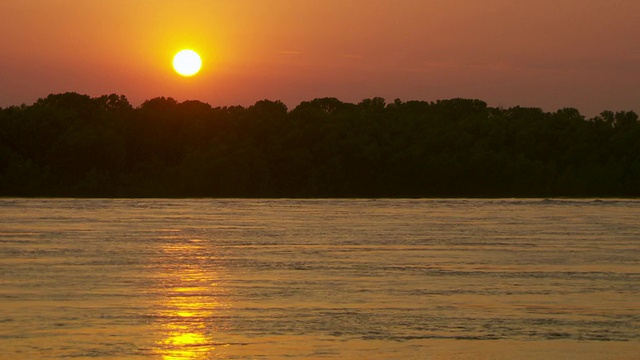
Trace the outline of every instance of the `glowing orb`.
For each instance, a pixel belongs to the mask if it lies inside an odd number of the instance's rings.
[[[202,61],[199,55],[195,51],[191,50],[182,50],[176,54],[173,60],[173,66],[176,72],[181,75],[187,77],[192,76],[196,74],[200,71],[202,65]]]

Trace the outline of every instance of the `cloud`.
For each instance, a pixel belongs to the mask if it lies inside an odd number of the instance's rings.
[[[297,50],[283,50],[285,51],[281,51],[277,54],[284,55],[291,55],[289,56],[301,55],[302,53],[301,51]]]

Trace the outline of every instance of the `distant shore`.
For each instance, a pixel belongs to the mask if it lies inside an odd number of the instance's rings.
[[[396,100],[390,103],[381,98],[366,99],[357,104],[346,103],[334,98],[322,98],[303,102],[290,111],[281,101],[262,100],[249,107],[215,107],[199,101],[178,102],[171,98],[153,98],[135,109],[123,95],[112,94],[94,98],[76,93],[52,94],[33,104],[0,109],[0,196],[36,197],[179,198],[506,198],[600,198],[640,196],[640,124],[636,112],[606,111],[588,120],[575,109],[567,108],[552,113],[536,108],[491,108],[482,100],[452,99],[432,102]]]

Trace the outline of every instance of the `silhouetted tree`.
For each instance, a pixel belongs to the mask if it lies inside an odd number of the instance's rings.
[[[172,98],[159,97],[146,101],[135,109],[123,95],[110,94],[94,98],[76,93],[51,94],[33,104],[0,108],[0,195],[25,196],[253,196],[284,197],[473,196],[640,196],[640,124],[637,113],[627,111],[606,111],[588,120],[575,109],[566,108],[550,113],[537,108],[492,108],[480,100],[454,99],[431,102],[394,100],[391,104],[378,97],[351,104],[331,97],[302,102],[291,111],[281,101],[261,100],[250,106],[217,107],[195,100],[179,102]]]

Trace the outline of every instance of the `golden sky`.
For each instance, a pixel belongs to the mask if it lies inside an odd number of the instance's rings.
[[[536,106],[552,112],[561,107],[575,107],[590,116],[605,110],[640,110],[640,0],[197,0],[1,0],[0,15],[0,106],[29,104],[51,93],[73,91],[93,96],[114,93],[126,95],[134,105],[157,96],[171,96],[178,100],[197,99],[215,106],[249,105],[260,99],[283,100],[290,108],[305,100],[329,96],[352,102],[375,96],[406,100],[434,100],[458,97],[483,99],[493,106]],[[171,59],[182,48],[191,48],[202,54],[203,70],[192,78],[183,78],[172,72]]]

